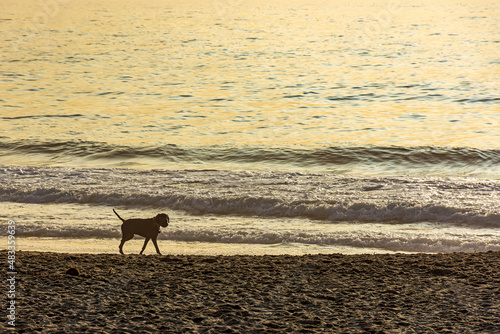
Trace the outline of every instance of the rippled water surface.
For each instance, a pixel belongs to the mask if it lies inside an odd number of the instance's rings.
[[[498,148],[500,142],[498,5],[494,2],[390,2],[290,1],[195,1],[59,1],[46,8],[43,1],[3,1],[0,22],[2,34],[0,73],[2,92],[0,99],[3,138],[46,142],[56,140],[80,140],[111,144],[153,146],[172,144],[187,146],[213,145],[294,146],[382,145]]]
[[[0,4],[0,190],[2,219],[16,219],[23,245],[50,250],[50,240],[105,240],[99,251],[106,251],[119,237],[119,227],[110,209],[114,206],[126,216],[173,210],[173,224],[159,239],[188,249],[233,249],[288,253],[350,251],[469,251],[498,249],[500,157],[500,6],[497,1],[419,1],[223,0],[193,1],[3,0]],[[77,227],[64,222],[70,214]]]

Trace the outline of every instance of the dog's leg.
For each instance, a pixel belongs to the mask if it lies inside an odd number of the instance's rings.
[[[128,234],[123,232],[123,226],[122,228],[122,237],[121,242],[119,248],[120,253],[123,254],[123,246],[125,242],[133,238],[134,236],[134,234]]]
[[[152,238],[152,240],[158,254],[161,255],[162,255],[159,249],[157,242],[157,238],[155,237],[156,238]]]
[[[148,237],[146,237],[143,247],[140,253],[142,255],[144,250],[145,250],[146,247],[148,242],[149,242],[150,238]]]

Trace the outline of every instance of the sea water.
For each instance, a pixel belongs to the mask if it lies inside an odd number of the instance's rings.
[[[498,6],[494,1],[437,2],[363,1],[214,1],[54,1],[3,1],[0,10],[0,211],[2,235],[7,235],[7,220],[15,220],[18,250],[117,253],[121,223],[111,210],[115,208],[123,218],[151,217],[167,211],[172,222],[158,237],[163,254],[269,254],[480,251],[500,250],[500,128]],[[143,244],[141,238],[126,242],[124,252],[137,253]],[[155,253],[151,244],[145,252]]]

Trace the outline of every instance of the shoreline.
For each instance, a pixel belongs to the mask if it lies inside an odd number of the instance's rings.
[[[365,248],[349,246],[314,245],[286,244],[257,244],[235,243],[196,242],[164,240],[159,239],[158,244],[163,255],[209,256],[256,255],[292,255],[296,256],[312,254],[330,254],[334,253],[347,254],[374,254],[415,253],[411,252],[372,248]],[[120,255],[118,247],[120,239],[73,239],[24,237],[17,240],[16,249],[20,251],[31,252],[51,252],[65,254],[101,254]],[[144,243],[144,238],[136,237],[125,244],[124,251],[125,255],[138,255]],[[144,255],[155,255],[156,251],[151,242],[144,251]]]
[[[18,251],[16,255],[16,331],[33,333],[78,332],[107,333],[117,332],[234,333],[238,332],[367,333],[400,333],[467,332],[495,333],[500,331],[500,252],[471,253],[365,254],[352,255],[328,254],[295,256],[289,255],[243,255],[221,256],[187,255],[145,255],[79,254]],[[79,276],[66,275],[66,269],[76,267],[80,272]],[[6,317],[0,327],[8,328]],[[5,259],[7,255],[4,249],[1,253]],[[3,299],[7,303],[7,292]]]

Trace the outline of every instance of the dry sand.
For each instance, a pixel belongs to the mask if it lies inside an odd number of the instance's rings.
[[[500,252],[476,253],[425,254],[271,256],[160,256],[18,252],[16,262],[18,273],[16,277],[16,333],[76,333],[80,332],[99,333],[131,332],[136,333],[286,333],[500,333]],[[64,273],[73,266],[80,270],[80,276],[70,276]],[[7,320],[3,317],[2,327],[7,327]]]

